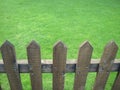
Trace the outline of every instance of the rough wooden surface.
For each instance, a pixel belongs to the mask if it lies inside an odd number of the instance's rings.
[[[2,45],[1,50],[2,56],[4,64],[4,67],[7,74],[10,86],[11,90],[22,90],[22,85],[20,79],[19,71],[18,70],[18,66],[16,62],[16,59],[14,47],[12,44],[7,41]]]
[[[89,68],[91,57],[93,49],[91,45],[90,46],[89,42],[85,42],[80,48],[78,55],[78,58],[76,66],[75,77],[74,86],[74,90],[84,90],[85,88],[86,80]]]
[[[59,42],[54,46],[53,51],[53,90],[64,90],[64,77],[65,73],[66,61],[67,48],[66,47],[62,42]]]
[[[42,90],[42,79],[41,66],[41,62],[40,49],[39,45],[34,41],[32,41],[27,48],[28,63],[29,65],[30,74],[31,82],[32,90]]]
[[[77,60],[67,60],[66,62],[67,49],[65,45],[61,42],[59,42],[54,46],[53,51],[53,60],[41,60],[40,52],[40,48],[38,44],[34,41],[31,42],[27,48],[28,60],[17,60],[18,62],[17,64],[16,59],[14,47],[10,42],[6,41],[0,48],[3,60],[0,60],[0,73],[5,73],[7,74],[10,85],[11,90],[22,90],[22,87],[20,79],[20,73],[30,73],[32,88],[32,90],[42,90],[42,73],[53,73],[53,90],[64,90],[64,79],[65,73],[75,73],[75,77],[74,90],[85,90],[85,86],[87,74],[89,72],[97,72],[97,77],[96,75],[95,83],[92,90],[104,90],[110,72],[118,72],[114,83],[112,88],[112,90],[120,90],[120,73],[119,75],[120,69],[120,58],[119,60],[115,60],[115,58],[118,48],[115,42],[111,42],[105,47],[101,60],[95,60],[91,59],[92,51],[92,46],[87,42],[84,43],[80,48],[78,58]]]
[[[105,48],[102,56],[101,59],[98,72],[96,78],[95,83],[93,89],[94,90],[104,90],[108,77],[110,72],[115,58],[118,48],[116,44],[114,43],[116,42],[109,42],[111,43],[107,44]]]
[[[52,60],[43,60],[41,61],[42,67],[41,65],[42,73],[52,73],[52,68],[53,64],[52,66],[53,62]],[[28,60],[22,60],[24,59],[16,61],[18,62],[18,69],[20,73],[29,73],[30,72],[29,65],[27,61]],[[76,66],[76,62],[78,61],[74,60],[67,60],[66,65],[66,73],[75,73]],[[89,69],[88,71],[91,72],[98,72],[98,69],[97,69],[99,65],[99,59],[92,59],[90,64]],[[119,70],[120,64],[120,60],[118,59],[116,59],[113,64],[111,70],[111,72],[118,72]],[[3,62],[4,61],[0,60],[0,73],[6,73]]]

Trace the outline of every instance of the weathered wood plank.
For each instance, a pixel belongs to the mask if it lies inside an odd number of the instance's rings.
[[[89,42],[85,42],[84,44],[83,42],[83,46],[82,44],[79,50],[78,57],[78,58],[76,66],[75,77],[74,86],[74,90],[84,90],[85,88],[86,80],[89,68],[91,57],[93,49],[91,45],[90,46]]]
[[[18,67],[20,68],[18,68],[20,73],[29,73],[30,71],[29,66],[27,60],[20,60],[16,61],[18,62]],[[41,61],[42,65],[42,69],[41,67],[42,70],[42,73],[52,73],[52,67],[53,61],[51,60],[43,60]],[[66,65],[66,73],[74,73],[76,68],[76,60],[67,60]],[[89,67],[89,72],[98,72],[99,60],[100,59],[92,59]],[[118,72],[119,70],[120,64],[120,60],[118,59],[116,59],[113,64],[111,70],[111,72]],[[2,61],[0,59],[0,73],[5,73],[4,65]]]
[[[32,90],[42,90],[42,79],[41,66],[41,62],[40,49],[39,45],[34,41],[32,41],[27,48],[27,51],[28,61],[30,73],[31,81]]]
[[[112,85],[112,90],[120,90],[120,71],[119,71],[114,82],[113,87]]]
[[[118,46],[114,43],[116,42],[111,42],[108,44],[107,45],[105,48],[102,56],[101,59],[98,72],[96,78],[95,83],[93,89],[94,90],[104,90],[108,77],[110,72],[115,58],[118,48]]]
[[[66,59],[67,49],[65,45],[60,41],[61,42],[59,42],[54,46],[53,51],[53,90],[64,90],[64,78],[66,63]]]
[[[11,90],[22,90],[22,85],[20,79],[19,71],[18,70],[18,66],[16,60],[15,52],[14,47],[10,42],[6,41],[2,46],[1,49],[2,57],[4,62],[5,70],[7,74],[10,86]]]

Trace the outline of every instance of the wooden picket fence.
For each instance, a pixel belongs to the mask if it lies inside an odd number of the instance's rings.
[[[91,61],[91,57],[93,49],[89,42],[85,42],[80,46],[78,56],[77,61],[71,60],[72,61],[66,59],[67,51],[67,47],[60,41],[56,43],[53,49],[53,60],[49,60],[49,61],[46,60],[42,61],[41,58],[40,46],[34,41],[32,41],[28,46],[27,48],[28,64],[26,59],[26,61],[19,61],[19,59],[17,64],[14,46],[8,41],[6,41],[1,47],[1,54],[4,62],[0,61],[0,73],[6,73],[8,78],[11,90],[23,90],[20,77],[20,73],[30,73],[31,82],[32,90],[43,90],[42,81],[42,73],[53,73],[53,90],[64,90],[64,83],[65,73],[75,73],[75,77],[74,81],[73,90],[85,90],[86,79],[89,72],[97,72],[96,78],[92,90],[104,90],[105,88],[106,83],[108,79],[110,72],[118,72],[118,73],[112,86],[112,90],[120,90],[120,76],[119,72],[120,68],[120,60],[115,60],[116,52],[117,54],[118,47],[115,42],[112,41],[105,46],[102,57],[101,56],[100,63],[97,59],[96,61],[92,60]],[[1,87],[0,90],[2,90]]]

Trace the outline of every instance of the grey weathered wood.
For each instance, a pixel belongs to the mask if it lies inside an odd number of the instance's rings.
[[[118,72],[117,76],[113,84],[112,89],[113,90],[120,90],[120,72]]]
[[[67,49],[65,45],[60,41],[61,42],[59,42],[54,46],[53,51],[53,90],[64,90],[64,78],[65,74],[66,60]]]
[[[5,70],[7,74],[9,81],[11,90],[22,90],[22,85],[20,79],[19,71],[18,70],[18,66],[16,62],[16,59],[14,47],[10,42],[6,41],[2,46],[1,49],[2,57],[4,62]]]
[[[83,46],[82,44],[79,50],[78,57],[78,58],[76,66],[75,77],[74,86],[74,90],[85,90],[85,88],[86,80],[89,68],[91,57],[93,49],[91,45],[90,46],[89,42],[85,42],[84,44],[83,42]]]
[[[39,45],[34,41],[32,41],[27,48],[27,52],[29,67],[31,80],[32,90],[42,90],[42,79],[41,66],[41,62],[40,49]]]
[[[99,67],[99,70],[96,77],[95,83],[93,89],[94,90],[104,90],[108,77],[110,72],[115,58],[118,48],[118,46],[114,43],[116,42],[111,42],[108,44],[107,45],[104,50],[103,55],[102,55]]]
[[[18,68],[20,73],[29,73],[30,71],[29,66],[27,60],[20,60],[16,61],[18,62],[18,67],[20,68]],[[42,66],[41,70],[42,68],[42,73],[52,73],[52,63],[53,65],[52,60],[43,60],[41,61],[42,65]],[[66,73],[74,73],[76,68],[76,60],[67,60],[66,65]],[[100,59],[91,59],[91,62],[89,68],[89,72],[98,72],[99,60]],[[118,59],[116,59],[113,64],[112,67],[111,72],[118,72],[119,70],[120,64],[120,60]],[[0,73],[5,73],[4,65],[2,61],[0,59]]]

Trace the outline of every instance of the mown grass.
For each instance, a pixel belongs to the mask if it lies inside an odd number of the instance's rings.
[[[93,53],[92,58],[100,58],[102,54],[104,47],[109,41],[114,40],[120,48],[120,39],[119,41],[120,35],[120,1],[118,0],[95,0],[97,1],[91,0],[67,0],[63,1],[59,0],[51,0],[53,1],[47,0],[42,1],[38,0],[5,0],[1,0],[0,7],[0,46],[5,40],[9,40],[12,44],[13,43],[16,49],[16,53],[17,59],[23,59],[27,58],[26,55],[26,47],[31,40],[36,40],[41,47],[41,53],[42,59],[52,59],[52,49],[54,44],[59,40],[63,41],[66,45],[68,49],[68,53],[67,58],[70,59],[76,59],[77,57],[78,49],[81,43],[83,43],[86,39],[90,42],[94,49]],[[52,86],[52,74],[43,74],[44,82],[44,90],[51,90]],[[65,90],[72,90],[73,80],[70,79],[73,79],[74,74],[67,74],[66,77]],[[25,90],[31,90],[29,77],[30,76],[21,74],[22,81],[24,89]],[[91,74],[87,76],[89,77],[88,82],[86,85],[86,90],[90,90],[92,85],[94,81],[95,74]],[[3,74],[1,74],[0,77],[0,82],[2,83],[2,87],[6,90],[9,90],[9,86],[6,82],[7,80]],[[106,90],[110,90],[111,83],[114,81],[112,79],[116,74],[113,73],[107,85]],[[120,51],[119,49],[117,56],[117,58],[120,58]]]

